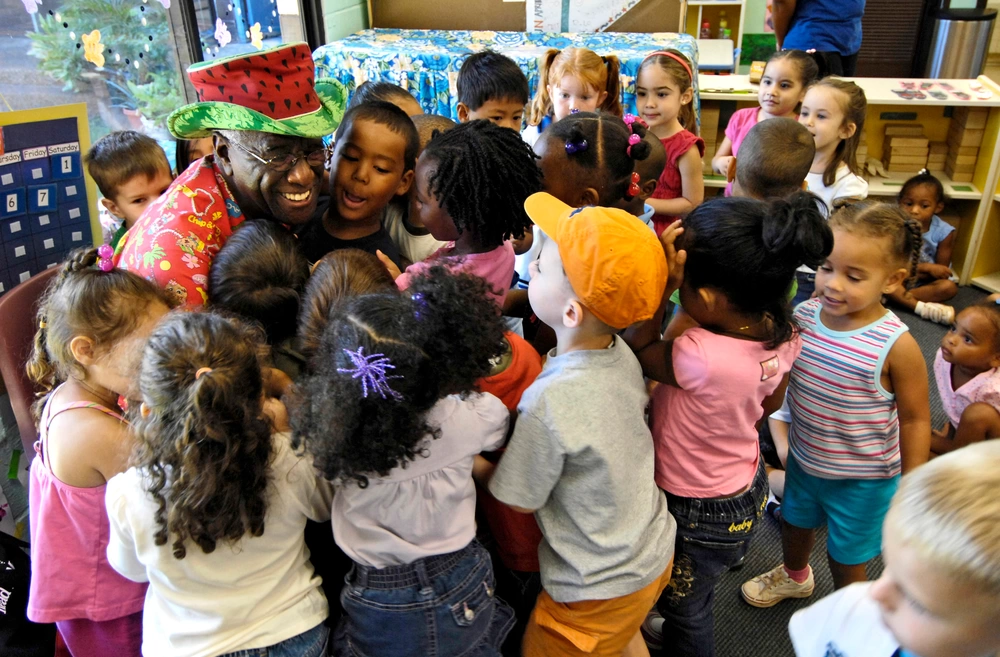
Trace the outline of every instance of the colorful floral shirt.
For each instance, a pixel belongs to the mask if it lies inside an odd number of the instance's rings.
[[[212,260],[244,217],[219,170],[214,163],[214,156],[210,155],[202,159],[199,165],[190,167],[178,177],[160,198],[149,206],[135,224],[120,240],[114,256],[115,265],[138,274],[154,282],[175,298],[179,305],[202,306],[207,300],[208,273]]]

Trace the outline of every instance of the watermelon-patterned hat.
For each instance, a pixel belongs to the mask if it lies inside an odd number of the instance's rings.
[[[213,130],[244,130],[310,138],[324,137],[333,133],[343,117],[347,96],[345,88],[335,79],[314,79],[315,71],[310,48],[306,43],[294,43],[251,54],[242,54],[192,65],[187,72],[200,101],[180,108],[168,116],[168,127],[175,138],[190,139],[210,136]]]

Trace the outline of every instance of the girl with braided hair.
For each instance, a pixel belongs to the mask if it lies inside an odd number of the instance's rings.
[[[416,167],[414,208],[423,224],[438,241],[451,242],[422,262],[413,264],[402,275],[384,254],[378,254],[400,289],[407,289],[414,276],[436,265],[480,276],[488,283],[491,297],[502,307],[513,277],[515,254],[510,239],[522,239],[531,223],[523,207],[526,198],[541,189],[541,173],[535,163],[536,156],[514,131],[499,127],[486,119],[466,123],[433,137],[420,157]]]
[[[134,397],[136,377],[143,344],[155,325],[169,311],[170,299],[152,283],[134,274],[111,268],[111,248],[74,251],[40,301],[34,348],[27,368],[30,379],[43,390],[35,407],[40,433],[30,472],[29,502],[32,562],[33,566],[27,613],[31,621],[56,624],[73,655],[87,657],[112,654],[139,657],[146,585],[130,583],[115,572],[104,553],[110,537],[103,506],[108,481],[125,469],[132,447],[128,424],[119,405],[119,396]]]
[[[801,329],[803,348],[792,368],[786,398],[791,420],[782,512],[783,564],[743,584],[743,598],[756,607],[770,607],[785,599],[809,597],[814,590],[814,579],[808,562],[817,526],[828,524],[827,549],[835,588],[866,580],[865,564],[881,553],[882,523],[900,477],[928,460],[931,436],[927,371],[921,351],[905,326],[881,301],[914,274],[922,243],[920,225],[896,205],[866,202],[836,210],[829,223],[834,235],[833,250],[816,272],[816,297],[798,306],[793,316]]]
[[[112,536],[107,546],[107,559],[121,575],[136,582],[148,582],[143,621],[143,656],[148,657],[184,657],[267,653],[275,657],[318,657],[326,654],[328,604],[309,558],[304,535],[307,519],[321,522],[329,519],[333,487],[316,477],[310,457],[292,451],[286,411],[279,401],[266,399],[259,357],[264,334],[229,318],[208,311],[175,314],[161,323],[148,339],[141,368],[140,389],[142,400],[133,467],[108,482],[105,503]]]

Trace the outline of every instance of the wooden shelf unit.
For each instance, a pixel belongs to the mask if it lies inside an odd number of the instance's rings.
[[[994,292],[1000,292],[1000,162],[1000,85],[981,75],[976,81],[993,94],[988,100],[977,99],[969,87],[970,80],[904,80],[915,82],[933,82],[935,91],[941,90],[940,83],[950,84],[955,90],[971,93],[971,100],[961,100],[949,91],[947,100],[934,99],[925,91],[926,99],[904,100],[891,91],[902,87],[898,78],[852,78],[865,91],[868,105],[865,128],[869,158],[881,159],[885,122],[911,121],[923,125],[925,134],[931,141],[946,141],[953,108],[964,106],[990,109],[972,182],[953,182],[941,172],[934,173],[944,184],[948,216],[958,218],[958,229],[953,259],[953,267],[963,285],[971,283]],[[756,88],[745,75],[716,76],[699,75],[700,100],[703,107],[719,106],[724,116],[729,114],[722,105],[739,108],[757,106]],[[869,179],[869,197],[889,200],[895,199],[909,174],[896,174],[887,178],[873,177]],[[723,188],[726,182],[719,176],[705,175],[705,188]],[[720,120],[718,144],[724,124]],[[901,113],[909,115],[905,118],[891,115]],[[706,160],[715,155],[706,151]]]
[[[717,38],[719,11],[726,11],[727,22],[731,31],[735,50],[741,50],[744,31],[744,22],[746,11],[746,0],[729,1],[725,2],[717,0],[682,0],[680,4],[679,30],[700,39],[701,24],[706,20],[710,21],[712,33],[710,38]]]

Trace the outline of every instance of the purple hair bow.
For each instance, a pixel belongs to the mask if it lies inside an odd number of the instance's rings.
[[[343,348],[344,353],[351,359],[354,368],[337,368],[338,372],[351,374],[353,379],[361,379],[363,390],[363,397],[368,398],[369,390],[378,394],[384,399],[391,397],[400,402],[404,397],[388,385],[388,379],[399,379],[404,377],[397,375],[387,375],[386,371],[396,368],[391,363],[389,358],[380,353],[365,355],[363,345],[355,352]]]

